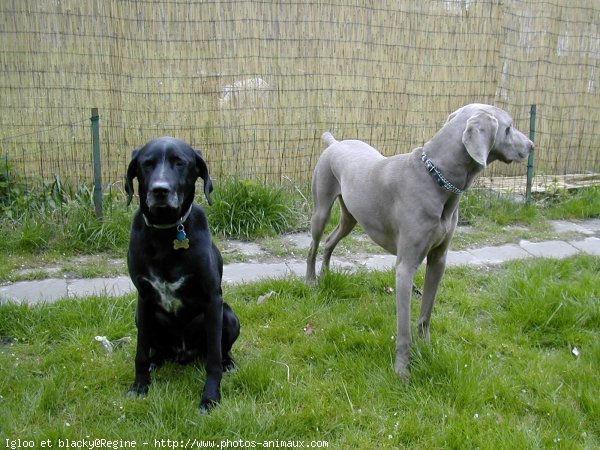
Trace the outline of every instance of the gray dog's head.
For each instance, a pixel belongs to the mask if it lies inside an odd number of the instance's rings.
[[[133,178],[138,178],[140,205],[144,214],[169,220],[183,216],[193,201],[195,193],[195,183],[198,177],[204,178],[204,193],[210,205],[211,202],[210,194],[213,189],[207,166],[200,151],[193,148],[181,140],[170,137],[162,137],[149,142],[143,147],[133,151],[131,161],[128,167],[125,186],[129,204],[134,193]]]
[[[484,167],[495,160],[499,160],[508,163],[515,161],[525,161],[534,147],[533,142],[513,126],[512,118],[506,111],[490,105],[480,104],[470,104],[459,109],[449,116],[445,126],[450,125],[457,121],[467,124],[456,131],[462,133],[462,142],[472,159]]]

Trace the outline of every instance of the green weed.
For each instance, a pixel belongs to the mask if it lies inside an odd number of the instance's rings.
[[[546,211],[545,216],[551,219],[560,219],[566,217],[576,219],[583,219],[600,217],[600,186],[594,186],[582,189],[571,192],[564,190],[555,191],[552,195],[542,197],[539,201],[545,205]]]
[[[531,224],[540,218],[540,210],[534,206],[523,203],[517,203],[514,199],[491,192],[483,190],[477,190],[464,195],[461,201],[459,213],[459,223],[463,225],[468,225],[474,223],[479,219],[483,218],[497,225],[503,226],[517,223],[526,224]]]
[[[63,185],[60,179],[34,189],[5,178],[0,180],[0,278],[6,272],[5,265],[17,260],[17,256],[61,255],[65,257],[84,254],[108,253],[122,257],[126,254],[131,220],[135,208],[125,206],[124,193],[111,188],[104,195],[104,218],[101,222],[95,216],[91,188],[84,185],[77,188]],[[249,240],[278,236],[286,232],[309,229],[309,193],[287,187],[277,187],[231,179],[218,184],[213,195],[214,205],[205,207],[213,234],[220,238],[238,238]],[[468,193],[462,201],[459,214],[460,223],[472,225],[475,231],[465,237],[465,245],[476,245],[480,242],[493,243],[502,226],[525,224],[533,231],[526,237],[533,240],[537,234],[547,239],[546,219],[579,219],[600,217],[600,187],[591,187],[572,193],[559,191],[538,199],[530,206],[519,204],[508,198],[482,191]],[[339,207],[335,206],[326,233],[333,228],[339,219]],[[341,244],[354,248],[358,244],[350,238]],[[462,245],[458,236],[455,245]]]
[[[124,201],[118,192],[110,191],[104,195],[104,218],[100,222],[96,216],[92,196],[92,190],[84,185],[75,190],[64,186],[57,178],[53,183],[46,185],[43,189],[30,191],[20,186],[13,187],[10,194],[0,206],[3,218],[0,222],[0,248],[6,252],[29,253],[37,253],[51,251],[67,255],[108,251],[114,251],[124,254],[123,250],[128,241],[131,212],[126,209]]]
[[[223,182],[215,192],[213,196],[213,205],[207,211],[209,222],[213,231],[220,235],[245,239],[269,236],[280,234],[296,229],[299,217],[294,208],[295,199],[281,188],[275,188],[249,181],[243,181],[232,179]]]

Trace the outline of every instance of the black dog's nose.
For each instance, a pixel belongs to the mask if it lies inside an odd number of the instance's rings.
[[[153,184],[151,188],[151,192],[154,196],[159,197],[164,197],[168,195],[170,191],[170,189],[168,183],[162,182],[158,182]]]

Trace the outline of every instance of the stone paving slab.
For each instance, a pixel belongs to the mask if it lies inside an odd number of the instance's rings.
[[[600,238],[593,237],[589,237],[581,241],[573,241],[569,242],[572,246],[583,252],[596,256],[600,256]]]
[[[548,221],[556,233],[561,233],[574,232],[586,235],[593,235],[598,229],[594,230],[595,226],[592,222],[588,223],[580,224],[575,222],[559,220]]]
[[[586,229],[594,233],[600,233],[600,219],[590,219],[581,223],[581,227],[582,226]]]
[[[95,295],[120,296],[128,294],[134,291],[135,287],[128,276],[120,276],[122,277],[110,278],[79,279],[70,281],[67,285],[68,297],[85,297]]]
[[[389,254],[385,254],[383,255],[375,255],[368,257],[364,263],[365,267],[371,270],[388,270],[394,267],[396,263],[396,256]]]
[[[303,275],[305,270],[305,262],[293,261],[286,263],[234,263],[224,266],[223,282],[228,283],[239,283],[255,281],[262,278],[275,277],[279,277],[291,274],[296,275]]]
[[[23,281],[0,286],[0,305],[11,302],[33,305],[46,302],[52,302],[64,298],[79,298],[95,295],[121,296],[136,291],[128,276],[121,276],[114,278],[74,279],[53,278],[37,281]],[[564,258],[583,252],[600,257],[600,238],[591,236],[584,239],[566,242],[560,240],[541,242],[531,242],[523,239],[518,245],[511,244],[448,252],[448,266],[465,265],[483,265],[500,264],[511,260],[535,257]],[[306,269],[305,261],[296,259],[285,262],[271,263],[235,263],[224,266],[223,283],[239,283],[256,281],[265,278],[274,278],[292,275],[303,277]],[[388,270],[394,266],[396,257],[392,255],[373,255],[358,263],[342,259],[332,259],[332,268],[352,271],[362,266],[372,270]],[[593,221],[591,228],[595,226]],[[598,225],[600,229],[600,219]]]
[[[531,256],[526,250],[515,244],[508,244],[500,246],[494,246],[484,247],[476,249],[468,250],[476,259],[471,264],[479,265],[498,264],[508,261],[527,258]]]
[[[448,251],[446,262],[447,266],[475,265],[480,264],[480,260],[471,252],[466,250],[456,251]]]
[[[50,279],[35,281],[26,281],[18,282],[5,286],[0,286],[0,305],[9,302],[34,304],[48,302],[53,302],[59,299],[67,297],[67,279],[50,278]]]
[[[535,257],[541,257],[561,259],[572,256],[578,253],[579,251],[575,246],[563,241],[558,241],[532,242],[523,239],[520,243],[520,247]]]
[[[330,268],[335,271],[346,271],[353,272],[357,270],[359,266],[351,261],[344,260],[338,259],[334,257],[331,261]],[[306,268],[306,262],[304,261],[299,262],[301,268],[298,273],[302,276],[306,275],[305,274]],[[321,268],[321,264],[317,263],[317,269],[320,270]]]

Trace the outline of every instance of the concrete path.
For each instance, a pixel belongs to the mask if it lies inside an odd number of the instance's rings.
[[[448,266],[467,265],[483,266],[499,264],[513,260],[538,257],[564,258],[583,253],[600,257],[600,218],[583,222],[551,221],[555,232],[580,236],[574,239],[533,242],[522,240],[517,244],[509,244],[498,246],[491,246],[448,252]],[[132,293],[135,289],[127,275],[111,278],[73,279],[63,278],[52,278],[36,281],[25,281],[6,284],[0,287],[0,305],[8,302],[34,304],[54,301],[64,298],[80,298],[96,295],[121,296]],[[303,276],[305,269],[305,259],[293,259],[280,262],[232,263],[224,266],[224,283],[240,283],[251,282],[266,278],[274,278],[286,276]],[[332,258],[332,266],[352,271],[362,267],[373,270],[388,270],[394,266],[395,255],[371,255],[361,262],[340,258]],[[296,235],[292,238],[295,245],[299,248],[307,247],[310,240],[307,235]]]

